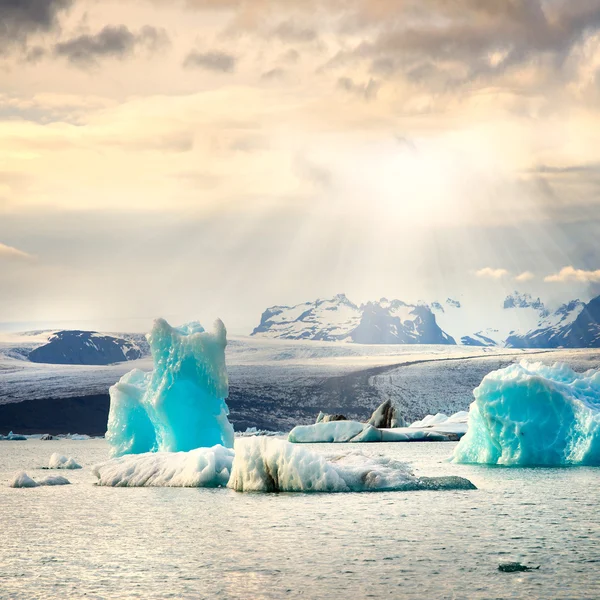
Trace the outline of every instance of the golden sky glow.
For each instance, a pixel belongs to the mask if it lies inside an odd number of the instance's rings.
[[[566,297],[593,293],[600,258],[596,250],[600,172],[600,1],[526,0],[391,1],[157,0],[49,0],[45,8],[32,1],[0,2],[0,84],[0,321],[150,317],[162,311],[182,318],[221,315],[241,331],[250,329],[265,305],[296,302],[344,291],[359,301],[380,296],[435,300],[439,294],[480,293],[484,284]],[[510,273],[509,278],[476,276],[485,270]],[[243,290],[245,299],[243,311],[231,300]],[[557,276],[565,266],[577,270],[579,276]],[[136,292],[127,289],[130,276],[136,280]],[[182,292],[174,299],[167,292],[175,286]],[[148,286],[147,298],[140,298],[139,287]]]

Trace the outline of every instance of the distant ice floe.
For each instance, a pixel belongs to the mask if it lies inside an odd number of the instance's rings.
[[[584,373],[576,373],[564,364],[557,363],[551,366],[523,361],[488,374],[474,391],[475,400],[470,407],[467,433],[455,449],[453,460],[457,462],[525,466],[574,465],[600,465],[600,371],[591,370]]]
[[[117,457],[93,467],[92,472],[98,479],[98,484],[119,487],[154,486],[177,487],[227,487],[242,492],[341,492],[475,489],[471,481],[458,477],[423,478],[414,476],[407,465],[386,457],[371,458],[355,452],[328,458],[282,440],[270,437],[249,437],[235,440],[235,450],[218,446],[177,453],[150,453]]]
[[[82,467],[76,462],[74,458],[61,455],[58,453],[53,453],[50,458],[48,468],[51,469],[81,469]]]
[[[28,438],[24,435],[16,434],[11,431],[5,436],[1,435],[0,436],[0,440],[9,441],[24,441]]]
[[[30,477],[27,473],[23,471],[16,474],[9,483],[9,486],[13,488],[30,488],[44,486],[53,486],[70,484],[70,481],[61,476],[48,476],[38,481],[36,481]]]
[[[110,388],[110,408],[106,438],[110,445],[112,456],[153,451],[186,451],[201,447],[210,447],[217,444],[233,448],[234,430],[227,417],[229,411],[224,399],[228,396],[228,381],[225,363],[226,331],[222,321],[216,321],[214,333],[205,332],[198,322],[177,328],[171,327],[164,319],[157,319],[148,338],[155,368],[150,374],[135,369],[122,377],[120,381]]]
[[[447,432],[434,429],[404,427],[383,429],[379,429],[368,424],[355,421],[335,421],[323,423],[323,422],[312,425],[294,427],[288,435],[288,441],[295,443],[348,443],[371,442],[397,442],[420,441],[443,441],[456,440],[458,436],[463,433],[462,428],[450,428]]]

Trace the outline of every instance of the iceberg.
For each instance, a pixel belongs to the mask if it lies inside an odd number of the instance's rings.
[[[98,479],[98,485],[120,487],[227,487],[240,492],[344,492],[464,489],[476,489],[469,480],[458,477],[416,477],[405,464],[386,457],[371,458],[358,453],[350,453],[329,458],[273,437],[246,437],[235,440],[235,451],[218,445],[211,448],[200,448],[187,452],[156,452],[118,457],[94,466],[91,471]]]
[[[112,456],[153,452],[177,452],[218,445],[233,448],[234,430],[227,417],[229,413],[225,400],[228,395],[228,380],[225,362],[226,330],[222,322],[217,319],[212,333],[206,331],[196,322],[178,328],[172,327],[163,319],[157,319],[148,338],[155,369],[149,374],[136,369],[124,375],[110,390],[110,408],[106,438],[110,446]]]
[[[71,457],[68,458],[58,453],[53,453],[50,458],[48,468],[51,469],[81,469],[82,467]]]
[[[558,363],[551,366],[538,362],[532,363],[524,361],[488,374],[474,391],[475,400],[470,407],[467,432],[455,449],[453,462],[525,466],[574,465],[600,465],[600,371],[591,370],[584,373],[576,373],[566,365]]]

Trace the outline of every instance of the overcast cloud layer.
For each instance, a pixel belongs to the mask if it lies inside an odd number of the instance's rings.
[[[151,317],[163,314],[176,320],[224,318],[234,332],[249,332],[267,305],[293,303],[342,292],[358,302],[386,295],[410,301],[458,296],[485,299],[517,289],[559,301],[579,296],[585,299],[600,291],[599,221],[600,161],[600,0],[403,0],[182,1],[0,0],[0,322],[45,322],[72,320],[98,323],[113,319],[144,329]]]

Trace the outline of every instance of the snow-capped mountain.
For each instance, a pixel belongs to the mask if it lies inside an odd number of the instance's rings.
[[[536,326],[523,333],[514,333],[506,338],[506,346],[518,348],[550,348],[562,346],[573,347],[584,347],[588,345],[581,335],[568,333],[572,326],[587,305],[579,300],[574,300],[560,306],[555,312],[548,314],[538,322]],[[589,327],[585,327],[586,332]]]
[[[374,344],[411,344],[415,343],[430,344],[455,344],[455,340],[444,332],[437,324],[435,316],[429,306],[408,304],[399,300],[388,300],[384,298],[377,302],[369,302],[360,306],[353,303],[343,294],[339,294],[331,299],[322,299],[293,306],[276,306],[269,308],[263,313],[259,326],[253,331],[251,335],[274,338],[319,340],[324,341],[347,341]]]
[[[552,311],[538,298],[515,291],[496,306],[486,306],[485,311],[469,307],[459,300],[448,297],[444,302],[409,304],[399,300],[383,299],[357,306],[342,293],[331,299],[308,302],[294,306],[274,306],[264,312],[259,325],[251,335],[273,338],[300,339],[328,341],[343,341],[374,344],[458,344],[472,346],[504,346],[517,348],[600,347],[600,296],[586,305],[581,300],[573,300]]]
[[[138,359],[149,353],[149,347],[144,335],[140,334],[126,334],[118,335],[102,334],[90,331],[70,330],[62,330],[63,331],[50,332],[45,342],[30,350],[25,355],[31,362],[57,364],[104,365],[125,361]]]

